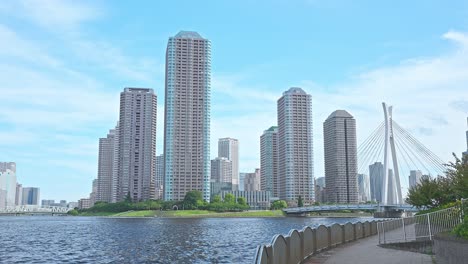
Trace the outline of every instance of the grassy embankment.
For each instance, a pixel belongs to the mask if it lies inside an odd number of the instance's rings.
[[[216,212],[205,210],[188,210],[166,211],[142,210],[140,211],[131,211],[108,215],[106,216],[117,217],[155,217],[179,218],[210,217],[283,217],[284,215],[281,210],[252,211],[232,212]]]

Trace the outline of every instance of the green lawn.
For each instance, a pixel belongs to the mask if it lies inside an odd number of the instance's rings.
[[[151,210],[143,210],[139,211],[130,211],[114,214],[110,216],[128,217],[152,217],[155,215],[155,211]]]
[[[113,212],[83,212],[78,215],[80,216],[110,216],[116,214]]]
[[[164,211],[156,212],[157,216],[164,217],[284,217],[282,210],[266,211],[254,211],[232,212],[224,212],[220,213],[211,211],[203,210],[179,210],[177,211]]]

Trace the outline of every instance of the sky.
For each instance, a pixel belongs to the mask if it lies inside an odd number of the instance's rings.
[[[468,111],[468,1],[345,1],[295,0],[246,1],[126,1],[0,0],[0,161],[16,161],[18,181],[24,185],[41,187],[41,199],[64,199],[75,201],[89,195],[92,180],[97,177],[98,142],[118,121],[119,93],[126,87],[147,87],[155,89],[158,99],[157,154],[161,154],[163,145],[164,81],[165,51],[168,39],[182,30],[196,31],[212,42],[211,157],[216,157],[218,138],[232,137],[240,140],[240,172],[250,172],[259,167],[259,138],[263,131],[276,123],[276,102],[285,90],[295,86],[300,87],[313,96],[314,166],[315,177],[323,176],[323,122],[335,109],[346,109],[356,118],[358,144],[364,141],[383,120],[381,101],[394,105],[394,119],[444,161],[453,160],[452,155],[466,150],[465,134]],[[407,185],[406,175],[401,183]]]

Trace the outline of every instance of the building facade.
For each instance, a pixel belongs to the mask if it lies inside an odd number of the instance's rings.
[[[218,157],[222,157],[226,158],[231,161],[232,165],[231,179],[233,190],[238,190],[239,182],[239,141],[236,139],[227,137],[229,138],[220,138],[218,141]]]
[[[5,168],[5,171],[0,171],[0,190],[4,190],[3,194],[4,198],[0,205],[0,208],[8,207],[17,205],[16,204],[16,190],[17,182],[16,175],[15,171],[11,170],[9,169],[11,168]]]
[[[244,191],[260,191],[261,189],[261,182],[260,177],[261,179],[260,169],[255,169],[255,172],[253,173],[248,173],[245,175],[244,182]]]
[[[384,168],[382,163],[380,162],[374,162],[376,163],[370,165],[369,168],[370,182],[371,200],[377,202],[381,202],[382,200],[382,193],[384,172]]]
[[[113,202],[113,186],[117,183],[114,180],[114,169],[115,131],[116,130],[112,129],[108,133],[106,138],[100,138],[99,141],[98,169],[97,195],[96,200],[99,201],[109,202]]]
[[[243,172],[239,173],[239,185],[238,190],[240,191],[244,191],[245,179],[246,175],[250,173],[241,173]]]
[[[0,162],[0,172],[7,172],[5,171],[9,170],[15,173],[16,175],[16,163],[14,162]]]
[[[40,189],[35,187],[23,187],[22,194],[22,205],[39,205],[40,197]]]
[[[155,179],[156,193],[156,199],[161,199],[163,198],[163,194],[164,174],[164,156],[163,154],[156,156],[156,175]]]
[[[325,177],[320,177],[315,179],[315,201],[319,203],[323,203],[326,202],[326,194],[325,181]]]
[[[325,121],[323,125],[324,141],[325,176],[327,192],[327,202],[338,203],[358,203],[357,165],[356,121],[353,116],[344,110],[337,110],[332,113]]]
[[[260,152],[261,186],[261,191],[270,191],[273,198],[274,197],[279,197],[278,172],[278,126],[273,126],[268,129],[264,131],[260,138]]]
[[[164,195],[164,200],[183,200],[187,192],[194,190],[201,191],[205,200],[209,202],[210,196],[210,131],[211,67],[211,45],[209,40],[202,37],[196,32],[181,31],[175,36],[169,38],[166,54],[165,110],[164,149],[165,160]]]
[[[236,202],[239,197],[243,197],[244,198],[251,209],[263,209],[265,210],[270,208],[270,202],[271,198],[270,196],[270,192],[264,191],[222,191],[221,193],[221,197],[224,201],[224,198],[228,193],[234,195]]]
[[[364,203],[371,200],[370,193],[370,183],[369,176],[366,174],[359,174],[357,175],[358,179],[358,199],[360,203]]]
[[[303,91],[301,88],[294,87],[283,93],[277,104],[278,132],[278,156],[279,162],[278,167],[278,171],[279,198],[285,200],[289,203],[296,203],[300,195],[306,203],[314,202],[314,191],[313,142],[312,119],[312,96]]]
[[[125,88],[120,95],[120,111],[119,130],[118,169],[117,181],[118,191],[117,200],[122,202],[128,194],[133,201],[141,201],[155,198],[155,186],[156,142],[157,102],[157,98],[152,89],[142,88]]]
[[[422,176],[422,172],[419,170],[412,170],[410,171],[409,180],[409,188],[415,187],[416,185],[420,183]]]
[[[230,160],[224,157],[218,157],[212,160],[211,161],[211,182],[218,182],[231,183],[232,185],[232,170],[233,162]]]

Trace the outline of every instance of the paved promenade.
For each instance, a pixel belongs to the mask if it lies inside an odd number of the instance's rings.
[[[350,243],[344,244],[332,249],[319,254],[310,259],[304,263],[311,264],[340,264],[344,263],[375,264],[398,264],[402,263],[407,264],[432,264],[432,257],[429,255],[406,251],[383,248],[378,246],[378,236],[373,236],[362,239]]]

